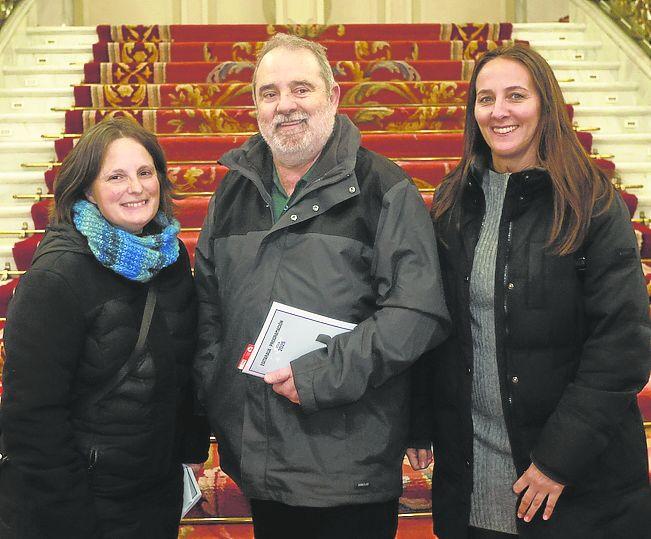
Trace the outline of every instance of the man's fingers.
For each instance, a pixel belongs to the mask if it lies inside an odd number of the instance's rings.
[[[534,497],[534,493],[531,489],[527,489],[527,490],[523,496],[518,507],[517,514],[518,518],[523,518],[529,507]]]
[[[542,492],[537,492],[527,510],[524,517],[525,522],[530,522],[533,518],[540,507],[546,498],[546,494]]]
[[[264,381],[269,384],[275,384],[283,382],[288,379],[291,375],[291,368],[283,368],[267,373],[264,377]]]
[[[562,492],[562,489],[557,492],[553,492],[549,494],[546,506],[543,515],[543,520],[549,520],[551,517],[555,508],[557,502]]]
[[[300,404],[300,399],[291,380],[285,380],[285,381],[278,383],[272,385],[273,391],[279,395],[284,397],[296,404]]]
[[[522,493],[528,485],[528,483],[525,478],[525,477],[524,473],[514,484],[512,488],[513,488],[514,493],[518,495]]]
[[[284,381],[281,382],[272,384],[272,389],[277,393],[284,396],[288,393],[287,383]]]

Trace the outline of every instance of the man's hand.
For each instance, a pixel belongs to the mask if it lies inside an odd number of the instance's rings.
[[[532,463],[519,479],[513,484],[513,491],[519,496],[526,488],[526,492],[523,496],[517,511],[518,518],[524,518],[524,522],[530,522],[543,502],[547,499],[547,501],[543,515],[543,520],[547,520],[551,517],[557,502],[564,488],[563,485],[551,479],[545,475]]]
[[[299,396],[294,383],[293,374],[291,367],[285,367],[274,371],[273,371],[265,375],[264,380],[266,383],[271,384],[274,391],[278,394],[285,397],[292,402],[300,405]]]
[[[433,454],[431,450],[427,449],[421,449],[409,448],[405,451],[407,456],[410,464],[414,470],[421,470],[426,468],[432,463],[433,459]]]

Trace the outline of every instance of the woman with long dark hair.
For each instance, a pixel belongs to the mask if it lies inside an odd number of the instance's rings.
[[[414,370],[412,438],[415,445],[406,452],[414,467],[422,468],[435,456],[432,496],[434,527],[440,539],[492,538],[599,539],[650,537],[651,505],[644,431],[635,396],[648,380],[651,355],[648,303],[635,239],[626,208],[610,182],[585,153],[573,131],[560,88],[547,61],[530,48],[516,44],[487,52],[476,64],[469,87],[463,156],[458,166],[440,186],[432,209],[447,299],[453,322],[453,337],[421,360]]]

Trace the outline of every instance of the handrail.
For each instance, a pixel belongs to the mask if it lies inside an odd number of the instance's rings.
[[[15,7],[23,0],[0,0],[0,28],[4,24],[11,14]]]
[[[628,35],[645,51],[647,55],[651,58],[651,0],[593,0],[598,6],[603,11],[615,21],[618,25]]]

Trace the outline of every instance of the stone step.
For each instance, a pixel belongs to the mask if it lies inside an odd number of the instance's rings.
[[[6,66],[2,68],[4,79],[4,85],[7,87],[14,87],[43,88],[69,86],[75,84],[79,84],[83,79],[83,66]]]
[[[44,180],[44,175],[42,171],[37,170],[33,171],[4,171],[0,172],[0,197],[2,200],[26,204],[31,204],[37,200],[34,199],[14,199],[14,195],[36,195],[39,191],[44,194],[47,190]]]
[[[4,201],[0,201],[0,215],[2,219],[0,226],[0,237],[9,237],[15,240],[20,239],[22,228],[34,229],[34,226],[30,211],[31,211],[31,204],[21,204]],[[9,231],[12,234],[4,234]]]
[[[583,41],[539,40],[530,42],[531,47],[542,55],[547,60],[578,60],[597,61],[599,58],[599,54],[602,49],[602,43],[599,41]]]
[[[92,48],[86,45],[41,45],[37,46],[17,47],[14,51],[14,58],[13,64],[18,66],[63,65],[81,65],[92,60]]]
[[[39,27],[27,27],[23,45],[25,46],[48,45],[57,46],[84,45],[89,46],[98,41],[98,38],[95,26],[39,26]]]
[[[64,133],[65,129],[64,113],[59,112],[31,113],[20,112],[16,113],[0,113],[0,139],[11,137],[15,137],[21,139],[36,139],[43,135],[55,135]]]
[[[22,167],[21,164],[32,163],[41,163],[54,162],[56,158],[53,141],[35,140],[14,140],[10,141],[0,141],[0,171],[32,171],[37,170],[42,173],[47,167],[34,169]]]
[[[587,26],[583,23],[515,23],[513,26],[513,37],[516,39],[531,41],[552,39],[562,41],[570,41],[583,39]]]
[[[600,127],[600,132],[607,133],[647,133],[651,132],[651,106],[628,106],[622,105],[588,106],[580,105],[574,107],[574,122],[581,128]]]
[[[651,132],[631,134],[618,134],[595,132],[593,136],[592,152],[602,154],[614,154],[613,160],[617,166],[620,162],[636,161],[634,162],[647,162],[651,164]]]
[[[617,62],[611,61],[611,62],[576,60],[572,61],[568,60],[552,60],[548,62],[552,68],[558,81],[561,82],[617,82],[621,65]]]
[[[566,102],[571,103],[576,103],[587,106],[614,105],[636,105],[638,101],[638,96],[637,91],[639,87],[638,83],[628,82],[565,82],[560,84]]]
[[[0,113],[18,112],[31,113],[50,113],[52,108],[65,108],[74,106],[74,98],[72,86],[65,86],[57,88],[0,88]]]
[[[616,174],[620,177],[621,181],[622,187],[634,194],[638,197],[638,211],[644,212],[647,217],[651,217],[651,161],[644,162],[642,161],[628,161],[616,160]]]

